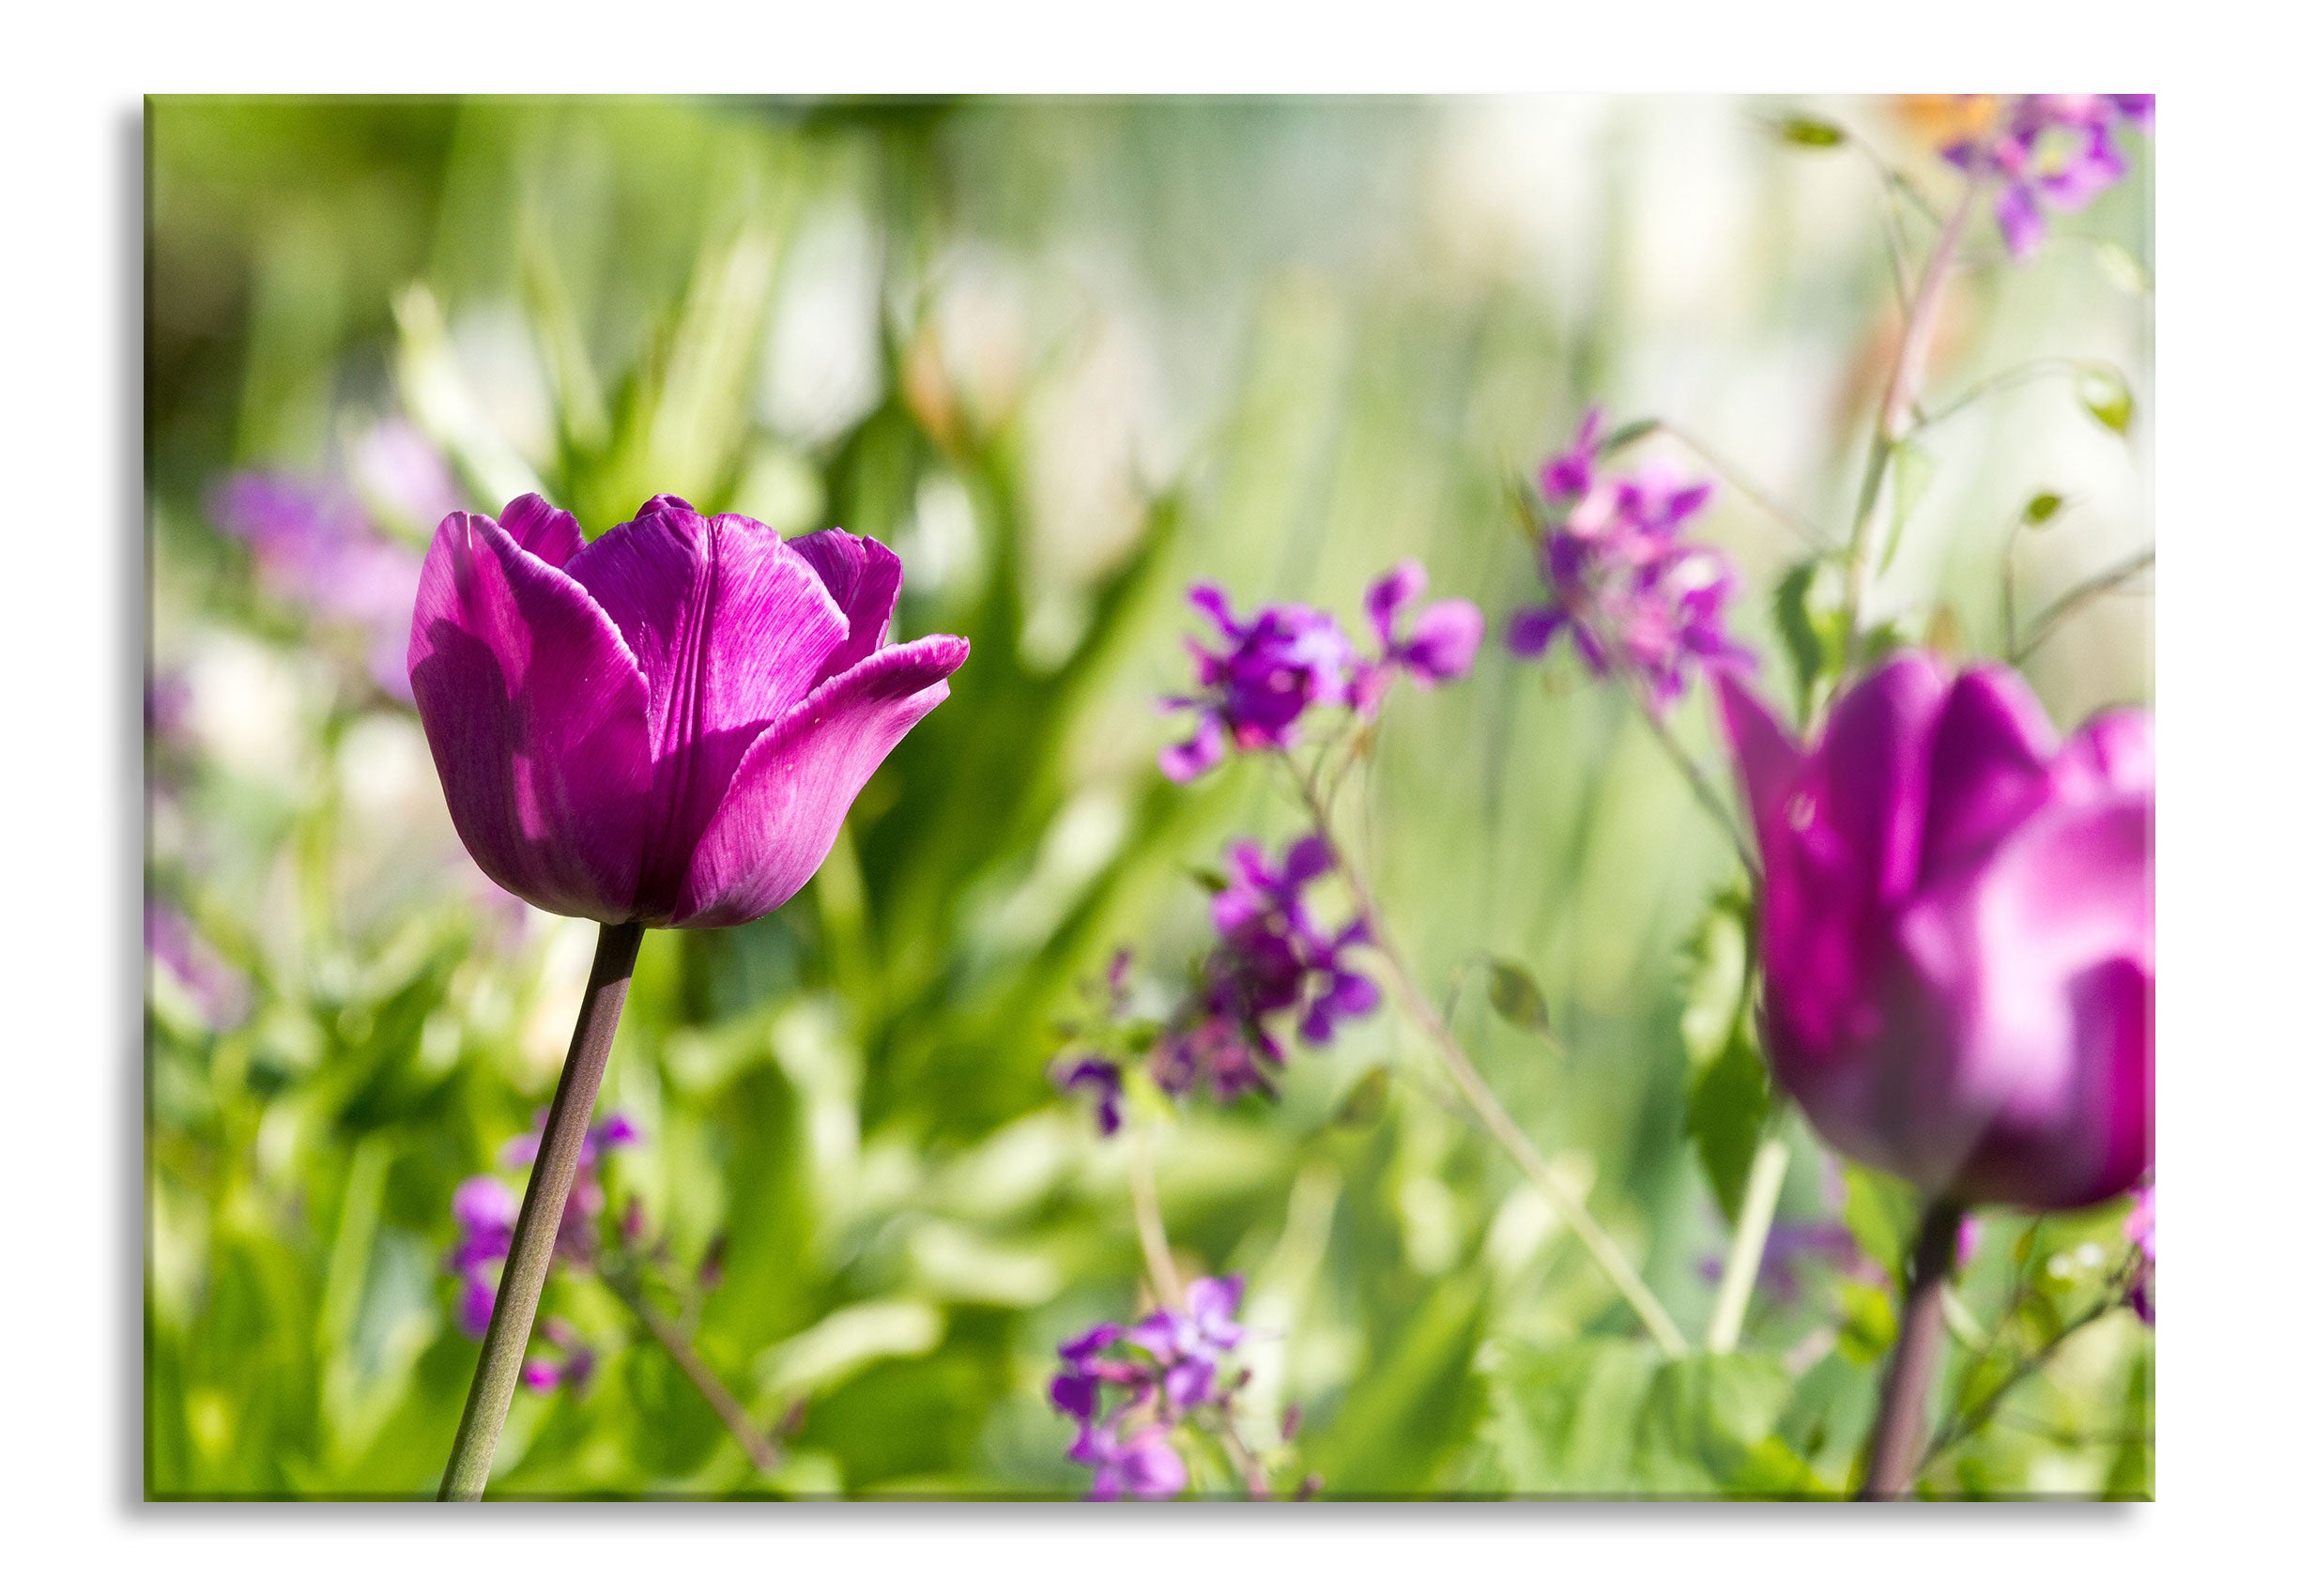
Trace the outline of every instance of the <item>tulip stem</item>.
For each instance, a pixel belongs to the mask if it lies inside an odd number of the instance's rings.
[[[1705,1340],[1706,1349],[1713,1353],[1730,1353],[1737,1347],[1781,1193],[1791,1153],[1786,1137],[1776,1130],[1761,1140],[1752,1160],[1731,1245]]]
[[[516,1385],[567,1202],[643,934],[641,925],[601,926],[592,967],[502,1271],[498,1294],[440,1488],[439,1500],[478,1500],[482,1496]]]
[[[1153,1289],[1161,1305],[1177,1311],[1184,1305],[1185,1292],[1163,1223],[1156,1188],[1151,1145],[1147,1128],[1138,1128],[1131,1137],[1131,1182],[1134,1215],[1144,1260]]]
[[[1943,223],[1910,299],[1864,467],[1843,580],[1848,675],[1856,661],[1860,646],[1862,615],[1879,522],[1878,507],[1883,478],[1896,450],[1909,437],[1917,395],[1940,321],[1955,255],[1981,185],[1970,182],[1958,203]]]
[[[1283,761],[1296,781],[1313,825],[1347,887],[1376,954],[1388,969],[1392,989],[1408,1016],[1433,1045],[1447,1071],[1480,1122],[1586,1248],[1668,1358],[1680,1357],[1690,1350],[1684,1335],[1618,1247],[1513,1121],[1491,1091],[1410,971],[1362,874],[1340,842],[1330,810],[1300,766],[1288,753]]]
[[[1924,1211],[1911,1256],[1900,1332],[1883,1371],[1878,1413],[1870,1446],[1867,1474],[1860,1494],[1863,1500],[1894,1500],[1906,1495],[1914,1479],[1918,1445],[1924,1433],[1927,1400],[1945,1329],[1943,1297],[1955,1262],[1964,1207],[1951,1199],[1934,1200]]]

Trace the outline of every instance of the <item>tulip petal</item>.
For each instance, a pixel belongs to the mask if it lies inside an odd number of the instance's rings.
[[[883,647],[901,586],[901,560],[877,540],[849,534],[838,529],[829,529],[789,540],[785,545],[810,564],[848,622],[847,639],[819,669],[814,686],[850,668]]]
[[[810,879],[825,858],[856,795],[901,737],[949,693],[946,679],[963,661],[969,649],[964,638],[935,636],[882,651],[828,683],[762,733],[742,759],[718,810],[698,846],[670,925],[705,927],[733,925],[762,915],[787,901]]]
[[[769,529],[741,516],[702,517],[682,500],[658,497],[635,518],[576,553],[566,568],[619,628],[651,686],[647,717],[654,776],[648,811],[648,849],[639,882],[638,917],[652,922],[671,912],[698,840],[712,821],[736,769],[761,731],[806,696],[822,666],[847,638],[848,623],[807,560],[792,556]]]
[[[1855,880],[1870,887],[1878,903],[1891,904],[1905,895],[1916,882],[1924,838],[1924,812],[1931,733],[1948,686],[1940,665],[1928,654],[1907,651],[1894,655],[1850,690],[1833,711],[1814,755],[1820,780],[1818,822],[1847,847]]]
[[[2154,783],[2154,719],[2146,711],[2125,708],[2099,714],[2072,735],[2053,770],[2066,796],[2143,796],[2153,794]]]
[[[503,511],[498,524],[521,546],[549,566],[561,569],[585,545],[577,520],[571,513],[554,507],[539,494],[529,493],[514,499]]]
[[[456,828],[474,859],[498,885],[548,911],[614,923],[630,916],[639,866],[650,774],[646,716],[649,683],[610,620],[576,583],[529,552],[486,516],[455,514],[442,522],[422,570],[407,662],[416,700]]]
[[[1904,914],[1901,936],[1910,962],[1941,1001],[1954,1026],[1952,1079],[1933,1089],[1951,1123],[1926,1133],[1921,1162],[1940,1165],[1945,1136],[1961,1135],[1958,1161],[1972,1160],[1957,1186],[1977,1200],[2016,1201],[2033,1206],[2064,1206],[2108,1195],[2139,1176],[2132,1151],[2149,1139],[2131,1099],[2154,1064],[2144,1012],[2154,1002],[2153,799],[2132,796],[2094,806],[2051,808],[2016,830],[1979,867],[1929,890]],[[1995,1138],[2022,1152],[2012,1167],[1996,1168]]]
[[[1715,687],[1726,739],[1741,778],[1744,795],[1760,838],[1774,818],[1784,810],[1803,765],[1804,754],[1766,704],[1731,673],[1718,675]]]
[[[2056,737],[2055,729],[2023,679],[2004,666],[1989,665],[1967,670],[1950,686],[1934,729],[1929,783],[1924,811],[1924,878],[1937,880],[1987,851],[2044,804],[2053,794],[2048,766]]]

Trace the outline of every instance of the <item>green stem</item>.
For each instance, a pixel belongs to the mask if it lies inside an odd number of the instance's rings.
[[[644,929],[636,924],[600,927],[594,961],[502,1272],[498,1295],[439,1491],[439,1500],[477,1500],[482,1496],[520,1371],[569,1195]]]
[[[1944,1332],[1942,1296],[1954,1266],[1963,1206],[1943,1197],[1926,1207],[1912,1255],[1900,1332],[1882,1375],[1878,1414],[1871,1442],[1867,1474],[1860,1495],[1863,1500],[1894,1500],[1906,1495],[1914,1478],[1919,1443],[1924,1433],[1925,1407]]]
[[[1848,650],[1858,651],[1862,612],[1878,530],[1881,483],[1894,452],[1909,434],[1915,401],[1938,327],[1957,245],[1978,192],[1978,184],[1969,184],[1957,206],[1943,224],[1911,299],[1864,468],[1846,568],[1844,611]]]
[[[1678,1358],[1690,1350],[1683,1334],[1620,1250],[1515,1124],[1488,1087],[1411,973],[1363,876],[1339,841],[1330,812],[1291,756],[1284,762],[1295,777],[1314,827],[1326,844],[1350,893],[1377,957],[1387,965],[1392,990],[1417,1028],[1422,1031],[1477,1117],[1582,1243],[1642,1322],[1665,1355]]]
[[[2152,546],[2078,584],[2046,607],[2030,625],[2027,637],[2009,652],[2009,662],[2017,666],[2032,655],[2066,619],[2085,605],[2108,592],[2153,566],[2156,554]]]
[[[1776,1131],[1764,1137],[1754,1155],[1732,1242],[1705,1340],[1707,1351],[1728,1354],[1737,1347],[1790,1159],[1787,1137]]]
[[[780,1463],[775,1448],[678,1328],[646,1299],[637,1281],[620,1269],[601,1271],[603,1281],[665,1351],[703,1398],[762,1474],[772,1474]]]
[[[1139,1128],[1131,1137],[1131,1181],[1134,1215],[1146,1267],[1155,1293],[1162,1306],[1178,1311],[1184,1304],[1185,1292],[1163,1224],[1156,1189],[1148,1129]]]

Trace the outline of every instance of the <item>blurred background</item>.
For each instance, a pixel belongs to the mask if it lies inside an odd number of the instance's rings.
[[[663,491],[798,533],[832,524],[887,542],[906,561],[897,635],[958,632],[974,641],[951,697],[885,763],[813,886],[759,924],[648,938],[602,1100],[640,1132],[605,1173],[687,1296],[693,1343],[783,1450],[763,1475],[607,1290],[564,1270],[544,1303],[599,1358],[588,1382],[518,1396],[494,1475],[498,1495],[1078,1495],[1084,1480],[1045,1392],[1058,1342],[1140,1303],[1126,1157],[1044,1073],[1114,949],[1171,986],[1208,941],[1201,871],[1236,836],[1284,842],[1298,821],[1264,774],[1238,765],[1178,790],[1152,763],[1187,728],[1155,700],[1189,685],[1183,591],[1212,578],[1247,605],[1300,598],[1357,618],[1365,582],[1407,556],[1487,612],[1490,642],[1464,683],[1394,700],[1371,779],[1374,880],[1427,988],[1498,955],[1539,976],[1550,1036],[1463,1005],[1460,1033],[1510,1109],[1578,1184],[1682,1324],[1703,1322],[1727,1224],[1686,1136],[1688,951],[1735,863],[1622,695],[1560,656],[1529,666],[1499,649],[1501,621],[1541,591],[1511,496],[1593,403],[1676,428],[1643,447],[1699,470],[1698,448],[1789,514],[1727,488],[1694,528],[1744,573],[1733,626],[1786,683],[1770,595],[1810,535],[1841,541],[1896,329],[1894,251],[1920,255],[1955,176],[1932,152],[1947,111],[1922,101],[1691,100],[737,101],[160,99],[148,102],[146,412],[152,628],[147,714],[146,1488],[154,1496],[424,1496],[435,1490],[478,1350],[454,1326],[451,1199],[547,1101],[589,964],[592,928],[529,911],[477,873],[452,830],[404,677],[415,569],[439,515],[540,487],[597,534]],[[1276,1102],[1186,1103],[1158,1141],[1158,1181],[1186,1272],[1244,1271],[1255,1423],[1299,1405],[1301,1456],[1337,1496],[1840,1487],[1866,1427],[1878,1333],[1860,1266],[1822,1250],[1760,1293],[1730,1446],[1671,1419],[1682,1395],[1614,1368],[1636,1324],[1496,1150],[1452,1111],[1394,1005],[1290,1065]],[[1949,396],[2034,360],[2098,362],[2007,386],[1930,428],[1878,606],[1948,652],[2003,652],[2007,570],[2018,616],[2153,542],[2151,169],[2137,170],[2017,269],[1977,229],[1925,392]],[[2072,1341],[2020,1426],[1994,1427],[1956,1465],[1964,1488],[1989,1493],[2133,1491],[2153,1479],[2153,1349],[2128,1315]],[[2061,725],[2153,688],[2146,587],[2090,606],[2024,664]],[[1863,1233],[1840,1176],[1802,1139],[1784,1216]],[[1996,1222],[1969,1292],[1983,1316],[2037,1240]],[[1709,701],[1696,691],[1674,724],[1713,763]],[[1792,109],[1850,132],[1826,148],[1781,135]],[[2074,1257],[2116,1221],[2077,1217],[2050,1231]]]

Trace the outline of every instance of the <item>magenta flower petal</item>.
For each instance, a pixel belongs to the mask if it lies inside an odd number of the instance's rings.
[[[1975,852],[1988,848],[2051,797],[2052,785],[2047,767],[2058,734],[2021,679],[2005,667],[1991,665],[1970,669],[1949,688],[1933,734],[1934,754],[1924,811],[1924,873],[1929,879],[1953,867]]]
[[[1418,560],[1406,560],[1375,580],[1369,588],[1365,596],[1365,607],[1370,621],[1380,641],[1386,646],[1395,641],[1396,625],[1400,613],[1418,599],[1427,587],[1426,571]]]
[[[1849,691],[1832,714],[1815,755],[1815,771],[1819,779],[1820,821],[1848,852],[1848,867],[1880,897],[1905,892],[1918,869],[1931,729],[1948,684],[1939,665],[1928,655],[1911,652],[1897,654]]]
[[[1483,637],[1484,618],[1474,603],[1464,599],[1444,600],[1429,606],[1417,622],[1412,638],[1403,648],[1399,656],[1407,669],[1423,686],[1432,686],[1459,677],[1469,670]]]
[[[575,515],[553,506],[539,494],[529,493],[514,499],[504,510],[499,524],[524,549],[552,567],[564,569],[572,557],[585,545]]]
[[[820,669],[814,685],[848,669],[882,648],[901,586],[901,560],[878,541],[830,529],[790,540],[785,546],[806,560],[820,578],[831,598],[848,621],[847,638]]]
[[[948,694],[947,678],[968,655],[965,639],[937,636],[882,651],[823,685],[767,729],[744,754],[696,850],[671,923],[695,926],[728,926],[767,913],[797,892],[821,865],[856,794],[900,738]]]
[[[651,687],[647,715],[652,780],[635,917],[655,923],[674,914],[690,861],[747,751],[764,729],[805,696],[823,666],[847,639],[848,624],[809,562],[790,553],[770,529],[741,516],[702,517],[682,500],[658,496],[636,517],[578,552],[567,567],[621,630]]]
[[[548,911],[614,923],[630,918],[636,900],[651,773],[647,734],[648,681],[608,616],[574,579],[525,549],[493,519],[457,513],[442,522],[422,571],[407,659],[413,692],[457,831],[480,867],[501,887]]]

